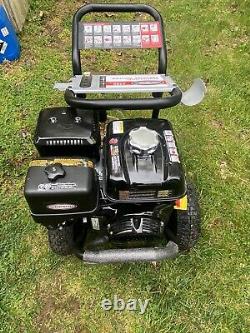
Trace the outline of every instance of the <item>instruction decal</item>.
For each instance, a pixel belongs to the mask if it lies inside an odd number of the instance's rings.
[[[79,36],[79,47],[83,49],[98,48],[110,49],[115,48],[161,48],[163,44],[162,30],[160,23],[155,21],[156,22],[120,22],[110,23],[106,22],[84,23],[80,23],[79,28],[80,33]]]
[[[131,87],[141,89],[139,88],[147,86],[145,87],[151,86],[160,88],[164,89],[171,85],[171,82],[169,81],[164,77],[161,75],[158,74],[154,75],[113,75],[103,76],[105,75],[100,76],[100,84],[99,82],[100,88],[102,88],[111,89],[120,87],[127,88]]]
[[[171,130],[165,130],[164,133],[165,139],[170,161],[173,162],[180,163],[179,155],[177,149],[173,133]]]

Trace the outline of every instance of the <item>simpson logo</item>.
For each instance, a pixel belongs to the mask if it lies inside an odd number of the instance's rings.
[[[72,210],[77,208],[78,206],[74,204],[67,204],[61,203],[63,204],[55,204],[47,205],[46,207],[51,210]]]

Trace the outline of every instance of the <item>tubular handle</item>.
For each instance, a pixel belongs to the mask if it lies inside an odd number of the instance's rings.
[[[161,26],[162,30],[163,40],[163,46],[159,49],[158,72],[160,74],[166,74],[167,68],[167,51],[166,47],[164,29],[163,20],[161,14],[154,8],[150,6],[141,4],[89,4],[82,7],[78,10],[74,16],[73,21],[72,46],[73,51],[72,55],[73,75],[81,75],[82,73],[80,54],[80,51],[78,45],[79,23],[86,14],[93,12],[112,12],[116,13],[121,12],[121,13],[132,12],[143,12],[148,14],[152,16],[154,20],[159,22]]]
[[[77,107],[85,109],[104,110],[116,109],[131,110],[135,110],[156,109],[160,110],[161,109],[172,107],[180,103],[182,98],[182,91],[177,87],[171,92],[171,96],[168,97],[156,98],[130,99],[132,100],[126,99],[116,99],[118,100],[110,99],[104,99],[100,100],[80,98],[75,95],[74,92],[68,89],[65,92],[65,100],[67,104],[73,107]]]

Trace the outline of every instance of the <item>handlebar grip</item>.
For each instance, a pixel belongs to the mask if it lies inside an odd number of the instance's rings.
[[[65,100],[67,104],[73,107],[77,107],[85,109],[102,110],[118,109],[129,110],[161,109],[167,108],[175,106],[181,102],[182,96],[182,91],[177,87],[171,92],[171,96],[167,97],[157,98],[132,99],[131,100],[127,99],[121,99],[117,100],[111,99],[104,99],[100,100],[80,98],[75,95],[74,92],[68,89],[65,92]]]

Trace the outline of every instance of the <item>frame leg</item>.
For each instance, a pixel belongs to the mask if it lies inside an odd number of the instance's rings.
[[[160,116],[159,115],[160,110],[153,110],[152,114],[152,118],[155,119],[156,119]]]

